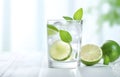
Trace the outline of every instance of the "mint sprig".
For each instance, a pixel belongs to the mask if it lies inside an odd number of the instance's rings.
[[[73,20],[73,18],[67,16],[63,16],[64,19],[67,20]]]
[[[81,20],[83,15],[83,9],[81,8],[79,9],[74,13],[73,18],[75,20]]]
[[[57,29],[54,25],[48,24],[47,25],[48,28],[53,30],[59,32],[60,39],[65,42],[68,43],[70,43],[72,41],[72,37],[70,33],[68,31],[62,30]]]
[[[73,14],[73,18],[68,16],[64,16],[62,17],[66,20],[82,20],[83,14],[83,10],[84,9],[80,8]]]
[[[59,35],[62,41],[69,43],[72,41],[72,37],[70,33],[68,31],[62,30],[57,29],[54,25],[48,24],[47,23],[47,27],[55,31],[59,32]],[[73,15],[73,18],[68,16],[64,16],[62,17],[66,20],[81,20],[83,16],[83,9],[82,8],[78,9]]]
[[[72,37],[69,32],[64,30],[60,30],[59,32],[61,40],[65,42],[70,43],[72,41]]]

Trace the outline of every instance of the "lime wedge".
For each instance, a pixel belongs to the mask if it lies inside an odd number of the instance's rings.
[[[72,51],[71,45],[68,43],[64,42],[60,40],[55,41],[50,47],[49,52],[50,55],[54,60],[61,61],[67,60],[70,56]]]
[[[96,45],[92,44],[87,44],[81,47],[80,57],[82,62],[82,63],[88,66],[94,65],[95,64],[99,62],[99,61],[102,57],[102,52],[101,48]]]

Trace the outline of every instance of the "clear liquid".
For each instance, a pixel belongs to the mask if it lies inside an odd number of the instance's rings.
[[[70,33],[72,37],[72,42],[71,40],[70,44],[72,48],[72,52],[69,58],[63,61],[57,61],[55,60],[51,57],[50,56],[49,51],[50,47],[55,41],[60,40],[61,40],[60,37],[59,33],[56,33],[56,34],[52,36],[48,36],[48,63],[49,67],[54,68],[76,68],[80,65],[79,58],[80,60],[79,55],[80,50],[81,38],[81,29],[80,24],[77,23],[76,25],[76,22],[72,23],[64,23],[66,22],[62,23],[61,22],[58,24],[53,24],[56,22],[51,23],[57,27],[57,28],[61,30],[65,30],[69,32]]]

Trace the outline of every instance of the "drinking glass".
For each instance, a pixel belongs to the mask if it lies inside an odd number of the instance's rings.
[[[47,23],[47,42],[48,48],[47,46],[48,50],[47,48],[48,54],[48,66],[52,68],[77,68],[80,64],[80,60],[79,53],[81,48],[82,26],[82,22],[84,21],[80,20],[48,20]]]

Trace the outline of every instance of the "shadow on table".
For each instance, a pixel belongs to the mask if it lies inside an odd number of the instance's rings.
[[[48,67],[47,59],[46,57],[45,62],[44,60],[40,69],[39,77],[116,77],[113,75],[112,68],[109,66],[88,66],[80,67],[77,69],[62,69],[48,68],[47,65]]]
[[[114,77],[114,76],[112,72],[112,68],[108,66],[87,66],[85,67],[81,67],[80,66],[79,71],[82,75],[82,77]]]
[[[78,69],[61,69],[49,68],[45,68],[47,69],[43,68],[40,73],[39,77],[81,77],[81,75]]]
[[[109,67],[80,67],[77,69],[62,69],[48,68],[43,68],[41,69],[39,77],[114,77],[113,72],[112,74],[112,69]]]

